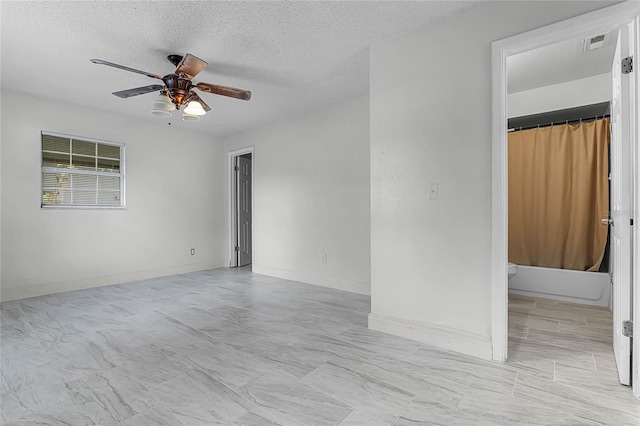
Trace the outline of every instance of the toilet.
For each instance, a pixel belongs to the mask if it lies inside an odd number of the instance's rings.
[[[514,277],[518,272],[518,268],[516,264],[509,262],[508,263],[508,279],[510,279]]]

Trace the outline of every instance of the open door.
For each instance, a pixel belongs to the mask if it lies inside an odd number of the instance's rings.
[[[237,266],[245,266],[252,263],[252,199],[251,195],[252,187],[252,161],[251,154],[248,154],[236,157],[237,196],[236,197],[237,204],[236,208],[237,216],[237,244],[236,248],[237,258]]]
[[[623,322],[634,319],[638,329],[640,322],[640,234],[638,230],[640,217],[635,213],[635,218],[629,211],[640,212],[640,174],[637,169],[640,163],[640,76],[638,64],[640,60],[640,8],[637,2],[624,2],[501,40],[492,43],[492,158],[493,162],[492,203],[492,360],[503,361],[507,358],[507,311],[508,295],[507,272],[507,135],[507,60],[509,56],[548,45],[552,39],[567,40],[573,37],[582,37],[619,28],[620,51],[613,66],[615,99],[612,103],[611,120],[614,124],[612,128],[612,177],[622,175],[621,167],[628,167],[627,181],[623,189],[621,179],[612,181],[610,215],[613,226],[610,236],[618,238],[615,245],[611,240],[611,252],[618,251],[614,272],[612,267],[614,321],[613,325],[615,358],[620,370],[620,382],[633,385],[633,394],[640,400],[640,336],[633,339],[623,335]],[[634,58],[629,73],[623,74],[621,60],[628,57]],[[626,132],[627,158],[621,151]],[[626,199],[626,212],[622,201],[623,191],[630,195]],[[630,222],[633,217],[636,221],[633,227]]]
[[[613,318],[613,346],[620,382],[625,385],[631,385],[631,338],[626,331],[626,326],[631,321],[632,309],[632,258],[633,250],[632,223],[633,195],[634,191],[633,178],[635,170],[635,149],[632,144],[630,132],[632,119],[630,108],[631,91],[629,74],[623,68],[623,59],[630,56],[629,27],[624,25],[620,30],[612,70],[611,135],[611,208],[610,216],[611,228],[611,259]]]

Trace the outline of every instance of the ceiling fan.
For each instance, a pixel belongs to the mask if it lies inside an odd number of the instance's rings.
[[[186,105],[182,117],[183,121],[197,120],[199,115],[204,115],[210,108],[193,89],[197,89],[203,92],[249,101],[252,92],[235,88],[203,82],[193,83],[192,79],[208,65],[205,61],[188,53],[184,56],[173,54],[166,57],[176,68],[173,73],[162,76],[121,65],[99,59],[90,59],[92,63],[105,65],[161,80],[164,84],[155,84],[116,92],[112,94],[124,99],[160,90],[160,96],[153,104],[152,114],[169,118],[172,110],[180,110],[181,106]]]

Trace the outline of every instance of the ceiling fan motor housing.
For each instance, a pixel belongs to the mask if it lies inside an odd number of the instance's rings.
[[[166,75],[162,78],[169,95],[178,110],[185,103],[189,101],[190,96],[193,85],[190,79],[184,78],[174,73]]]

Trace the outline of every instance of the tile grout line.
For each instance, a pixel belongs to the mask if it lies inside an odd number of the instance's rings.
[[[413,395],[394,422],[394,424],[418,395],[408,390],[402,389],[381,379],[376,378],[364,373],[348,368],[336,366],[340,368],[346,369],[359,376],[371,381],[381,383],[387,386],[392,387]],[[330,362],[328,361],[307,374],[303,378],[299,378],[298,382],[327,396],[347,406],[354,408],[355,411],[359,407],[354,407],[349,403],[330,394],[324,390],[317,388],[309,383],[304,382],[303,379],[308,376],[313,372],[325,365],[330,364]],[[364,413],[384,423],[384,421],[373,414],[366,412]]]
[[[345,420],[355,412],[355,408],[341,420],[340,421],[336,426],[340,426],[344,424]]]
[[[396,418],[392,424],[392,426],[396,425],[397,423],[404,414],[408,409],[410,404],[415,400],[415,396],[403,409],[400,413]]]
[[[511,393],[512,396],[515,396],[515,390],[517,383],[520,372],[518,371],[516,371],[516,376],[514,380],[514,384]]]
[[[462,396],[458,402],[455,408],[454,409],[454,410],[458,410],[460,406],[466,395],[467,394],[462,394]]]

